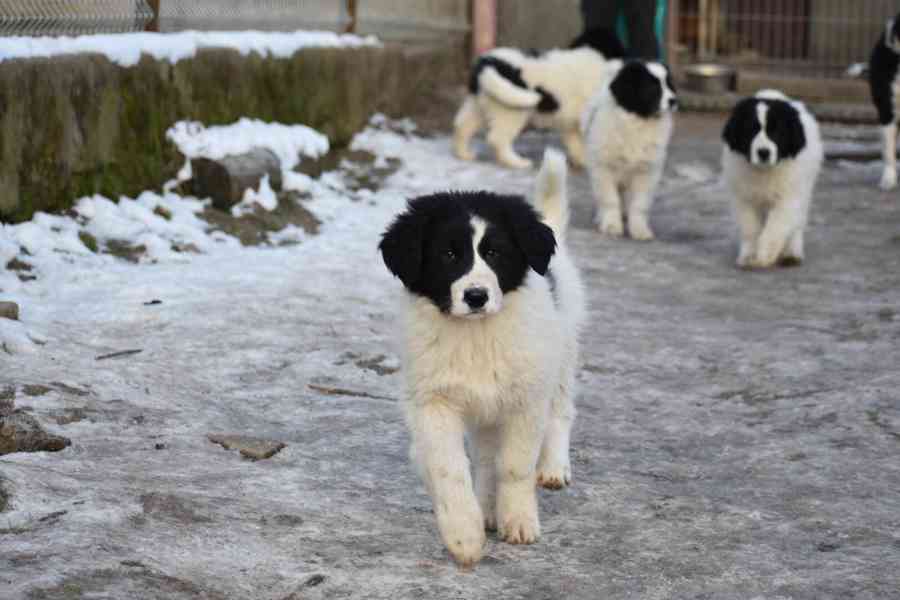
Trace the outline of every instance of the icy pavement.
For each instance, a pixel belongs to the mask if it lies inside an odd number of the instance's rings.
[[[459,572],[441,546],[425,492],[407,461],[405,429],[395,402],[403,391],[393,341],[398,284],[384,269],[376,249],[380,231],[409,195],[456,187],[528,192],[534,174],[502,170],[490,162],[464,163],[451,159],[448,140],[369,131],[356,142],[381,156],[399,156],[404,165],[378,192],[316,194],[307,207],[323,221],[321,232],[293,246],[243,248],[227,238],[207,241],[200,254],[158,255],[156,263],[136,265],[80,251],[77,246],[41,258],[38,278],[3,294],[23,307],[15,352],[0,355],[0,388],[15,387],[17,407],[30,409],[50,431],[72,438],[72,446],[58,453],[5,455],[0,466],[12,507],[0,515],[0,598],[248,598],[514,598],[766,600],[897,597],[900,559],[900,195],[877,191],[877,165],[827,165],[813,205],[805,265],[796,269],[748,273],[734,269],[735,242],[727,201],[718,183],[718,119],[681,114],[664,186],[652,218],[658,242],[604,240],[590,229],[591,207],[585,175],[573,175],[574,231],[570,241],[588,282],[592,316],[584,342],[579,416],[574,437],[574,485],[565,492],[541,492],[543,538],[535,546],[513,547],[490,538],[486,559],[471,572]],[[288,444],[270,459],[253,462],[208,440],[208,434],[255,436]],[[532,158],[553,137],[529,132],[521,143]],[[96,357],[125,350],[142,351],[100,361]]]

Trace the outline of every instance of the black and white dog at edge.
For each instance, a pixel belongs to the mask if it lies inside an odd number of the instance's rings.
[[[893,190],[897,185],[897,166],[896,162],[898,123],[900,119],[900,14],[896,17],[887,21],[884,32],[872,51],[868,73],[872,100],[877,110],[882,132],[882,153],[884,164],[880,185],[882,190]]]

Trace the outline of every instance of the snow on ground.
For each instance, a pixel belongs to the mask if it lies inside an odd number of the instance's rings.
[[[704,117],[705,144],[677,142],[654,218],[660,240],[651,244],[604,239],[590,228],[590,194],[586,176],[573,172],[570,189],[575,214],[569,242],[583,269],[591,297],[591,326],[585,339],[574,456],[577,484],[563,493],[541,493],[543,539],[534,546],[514,547],[490,537],[486,558],[473,572],[459,573],[440,544],[426,492],[408,462],[406,437],[396,402],[402,392],[392,314],[401,285],[386,272],[376,249],[382,230],[410,196],[442,189],[482,188],[521,193],[529,191],[535,173],[506,170],[489,161],[466,163],[453,159],[448,138],[421,139],[401,124],[384,121],[357,136],[353,146],[403,163],[379,190],[350,192],[335,172],[310,181],[307,207],[323,221],[320,234],[288,247],[241,247],[230,238],[204,240],[205,250],[135,265],[79,247],[75,227],[127,231],[132,212],[144,223],[129,235],[147,235],[156,201],[185,211],[151,230],[166,240],[176,223],[203,234],[191,218],[203,201],[159,193],[119,202],[116,210],[99,200],[84,204],[110,222],[102,227],[85,217],[45,217],[0,231],[0,258],[33,261],[38,278],[0,292],[22,305],[22,320],[11,333],[30,346],[30,353],[0,354],[0,386],[15,385],[17,406],[29,408],[49,430],[72,438],[72,446],[59,453],[16,453],[0,458],[12,505],[0,518],[0,597],[214,598],[472,598],[558,596],[577,598],[764,598],[888,597],[897,587],[897,563],[896,362],[898,331],[896,197],[876,191],[877,178],[859,171],[826,170],[809,229],[808,264],[798,269],[752,274],[733,268],[733,224],[725,195],[706,176],[718,172],[720,125]],[[240,433],[281,440],[288,446],[268,461],[251,462],[206,441],[210,432]],[[533,158],[549,139],[528,133],[523,136]],[[128,349],[142,352],[99,362],[96,356]],[[23,384],[46,384],[51,391],[29,396]],[[65,423],[74,410],[85,417]]]
[[[166,60],[172,63],[195,56],[198,50],[205,48],[232,48],[244,55],[255,52],[263,56],[286,58],[305,48],[318,47],[344,47],[377,46],[380,42],[373,36],[361,37],[350,34],[340,34],[324,31],[268,32],[250,31],[228,32],[208,32],[186,31],[175,33],[136,33],[87,35],[74,37],[18,37],[0,38],[0,61],[21,58],[43,58],[60,55],[90,53],[105,55],[109,60],[123,67],[133,66],[138,63],[142,54],[147,54],[158,60]]]

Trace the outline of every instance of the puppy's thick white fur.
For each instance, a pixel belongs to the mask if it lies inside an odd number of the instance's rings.
[[[621,64],[620,60],[607,61],[597,50],[586,47],[573,49],[554,49],[534,58],[512,48],[498,48],[487,53],[521,70],[522,79],[532,89],[539,86],[554,96],[560,107],[552,113],[539,113],[536,108],[541,96],[533,91],[518,88],[501,77],[491,68],[485,69],[479,77],[480,89],[477,95],[468,95],[454,119],[454,151],[458,158],[471,161],[475,156],[469,146],[471,138],[483,128],[488,128],[487,140],[500,164],[514,168],[531,168],[532,162],[517,153],[513,147],[514,140],[529,123],[541,127],[559,131],[572,162],[581,167],[585,161],[583,140],[579,130],[580,117],[595,88],[606,80],[611,65]]]
[[[511,543],[533,543],[540,534],[535,485],[540,482],[549,487],[563,487],[571,478],[568,453],[569,434],[575,414],[573,401],[578,354],[578,334],[584,314],[584,295],[580,278],[563,242],[568,212],[565,186],[565,157],[549,150],[538,178],[535,205],[557,237],[558,246],[550,264],[556,300],[549,280],[530,270],[524,285],[505,295],[500,312],[474,321],[445,315],[429,300],[409,294],[406,310],[405,362],[408,390],[405,411],[411,434],[411,453],[432,498],[439,529],[447,547],[460,564],[469,565],[481,559],[486,528],[498,528],[502,538]],[[463,440],[467,432],[474,452],[474,482]]]
[[[649,213],[652,207],[655,192],[662,175],[673,127],[673,118],[667,102],[672,96],[668,90],[663,94],[659,117],[643,118],[622,108],[616,101],[607,84],[595,94],[584,113],[582,125],[587,147],[588,167],[595,203],[595,221],[599,231],[607,235],[619,237],[625,234],[623,214],[627,214],[629,236],[636,240],[652,240],[655,236],[649,224]],[[660,78],[665,81],[664,71]]]
[[[815,183],[821,168],[824,152],[818,123],[802,102],[792,100],[780,92],[772,90],[763,90],[755,97],[789,101],[799,113],[806,140],[805,146],[796,157],[780,160],[773,165],[751,164],[746,157],[733,151],[725,144],[722,161],[724,182],[731,195],[740,232],[740,246],[737,266],[748,268],[768,268],[780,261],[797,263],[804,259],[804,234]]]

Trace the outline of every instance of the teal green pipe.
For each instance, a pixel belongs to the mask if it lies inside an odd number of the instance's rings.
[[[666,61],[666,49],[665,36],[666,28],[667,0],[657,0],[657,5],[654,22],[654,28],[661,54],[661,59]],[[626,47],[629,45],[628,30],[624,14],[620,11],[617,20],[617,27],[616,25],[617,34],[622,42]]]

